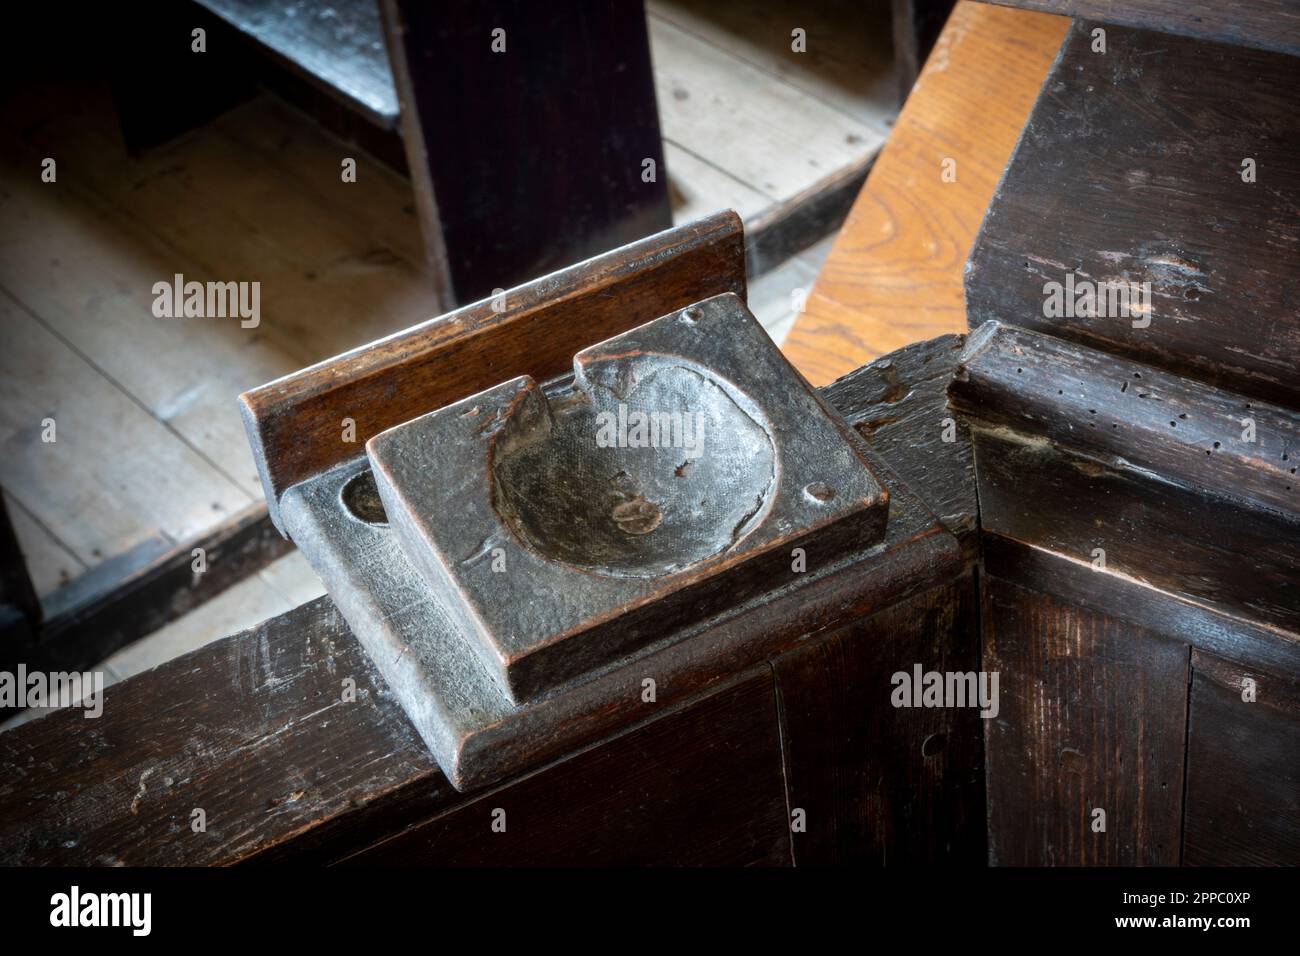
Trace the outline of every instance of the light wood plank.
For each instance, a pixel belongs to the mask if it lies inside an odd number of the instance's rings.
[[[0,284],[8,288],[51,327],[88,357],[193,447],[238,483],[251,500],[261,496],[261,488],[235,401],[239,392],[299,367],[306,357],[278,336],[240,327],[238,320],[193,318],[158,319],[152,314],[153,282],[168,281],[177,270],[193,278],[198,273],[187,261],[160,247],[137,226],[83,200],[72,186],[43,185],[27,171],[0,160]],[[122,446],[118,454],[145,474],[152,449]],[[85,469],[63,475],[62,482],[85,481]]]
[[[1064,18],[964,1],[955,8],[869,177],[810,296],[807,312],[797,321],[786,344],[786,354],[815,386],[827,383],[874,358],[915,341],[967,329],[962,273],[982,218],[1070,22]],[[943,181],[943,160],[956,160],[956,181]]]
[[[37,596],[44,596],[84,572],[87,567],[73,552],[59,541],[44,527],[18,502],[9,495],[5,495],[7,510]]]
[[[839,168],[876,153],[884,138],[878,130],[808,96],[781,80],[663,20],[653,17],[649,20],[661,125],[665,140],[681,146],[774,201],[789,198]]]
[[[804,0],[683,0],[647,0],[647,13],[653,18],[665,21],[799,90],[811,98],[883,133],[899,111],[893,60],[889,3],[854,0],[809,3]],[[796,28],[804,30],[805,51],[794,51],[792,33]]]
[[[664,142],[665,162],[670,183],[670,197],[675,225],[685,224],[721,210],[734,209],[746,223],[770,206],[771,202],[766,196],[741,182],[675,143]]]
[[[0,434],[5,448],[0,460],[0,484],[87,566],[126,551],[159,533],[178,541],[199,533],[221,515],[245,505],[251,498],[144,410],[18,304],[7,292],[0,292],[0,323],[6,347],[0,351]],[[43,421],[49,417],[56,422],[56,442],[42,442]],[[143,459],[122,454],[124,449],[142,449]]]

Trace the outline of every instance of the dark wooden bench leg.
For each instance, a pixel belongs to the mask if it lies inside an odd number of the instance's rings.
[[[444,307],[478,299],[672,225],[644,11],[641,0],[541,4],[519,0],[430,4],[412,0],[381,0],[386,36],[400,103],[407,157],[437,291]]]

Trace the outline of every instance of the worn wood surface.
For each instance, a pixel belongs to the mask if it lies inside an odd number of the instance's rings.
[[[1160,475],[1166,480],[1272,513],[1289,526],[1300,520],[1300,411],[1268,403],[1049,335],[991,322],[971,335],[951,389],[954,407],[985,425],[1028,434],[1094,457],[1130,472]]]
[[[326,598],[230,639],[218,642],[106,690],[103,717],[90,721],[78,710],[63,710],[0,735],[0,844],[5,862],[231,863],[254,857],[334,859],[460,801]],[[791,599],[762,605],[638,662],[623,711],[576,715],[563,699],[552,699],[510,719],[528,731],[519,741],[534,763],[557,759],[622,730],[645,716],[638,699],[642,671],[656,675],[659,707],[664,710],[713,694],[727,679],[781,653],[805,637],[886,608],[919,587],[961,572],[955,541],[944,552],[935,531],[917,535],[914,522],[902,520],[894,544],[875,554],[869,578],[851,566],[827,583],[835,593],[813,603]],[[208,831],[192,837],[187,829],[194,807],[207,810]],[[513,759],[505,726],[493,732],[500,759]],[[355,704],[342,701],[349,678],[356,683]],[[902,489],[894,500],[906,510],[907,492]],[[561,722],[548,729],[547,714]]]
[[[1186,804],[1183,852],[1184,865],[1300,865],[1300,680],[1278,676],[1255,666],[1247,666],[1193,650],[1188,730]],[[1247,680],[1254,681],[1253,702],[1245,700]]]
[[[566,371],[580,348],[712,295],[730,292],[745,295],[743,236],[735,214],[722,214],[667,232],[508,291],[502,312],[486,299],[245,393],[240,404],[273,517],[278,522],[276,501],[288,486],[359,453],[365,441],[381,431],[522,373],[543,381]],[[342,441],[344,418],[355,422],[355,443]]]
[[[1266,401],[1300,407],[1300,388],[1294,372],[1300,360],[1300,280],[1295,267],[1300,224],[1300,126],[1294,122],[1295,58],[1270,52],[1110,26],[1105,55],[1092,52],[1089,22],[1075,26],[1040,98],[982,228],[967,274],[967,305],[972,329],[993,318],[1050,333],[1193,376]],[[1050,315],[1048,283],[1068,283],[1088,283],[1150,284],[1145,309],[1125,316],[1110,303],[1091,314]],[[1244,161],[1254,162],[1254,181],[1243,180]]]
[[[333,860],[348,855],[411,822],[434,817],[460,801],[433,762],[326,598],[235,637],[216,643],[107,690],[103,718],[87,721],[79,711],[63,711],[0,735],[0,844],[5,862],[122,860],[129,863],[232,862],[247,859]],[[775,628],[772,608],[761,608],[715,635],[698,635],[670,667],[659,667],[659,699],[665,706],[684,705],[724,685],[719,674],[738,673],[780,654],[806,635],[829,635],[855,617],[884,611],[913,590],[957,577],[970,562],[883,461],[878,468],[892,485],[891,543],[873,558],[872,574],[842,573],[838,594],[817,607],[795,600],[787,627]],[[546,734],[529,738],[529,749],[548,761],[607,736],[611,728],[596,720],[558,751]],[[189,814],[195,806],[208,808],[208,837],[189,833]],[[850,420],[860,420],[867,410],[846,390],[838,407]],[[357,704],[339,702],[348,677],[357,681]],[[611,726],[617,731],[637,721],[630,713]],[[893,452],[905,456],[908,445],[899,441]]]
[[[1144,630],[1159,631],[1214,654],[1251,661],[1282,675],[1300,676],[1300,635],[1239,614],[1227,613],[1183,596],[1160,589],[1122,573],[1104,573],[1072,556],[1015,540],[991,531],[982,535],[981,546],[984,570],[1001,579],[1027,583],[1066,602],[1120,618]],[[1033,494],[1032,486],[1026,486],[1026,494]]]
[[[985,741],[989,810],[989,863],[997,865],[1176,865],[1180,859],[1183,763],[1189,654],[1181,642],[998,578],[983,578],[983,669],[1000,673],[1000,714],[987,724]],[[1095,831],[1097,809],[1104,811],[1104,832]]]
[[[771,669],[762,665],[696,705],[677,710],[551,768],[482,795],[415,825],[343,862],[358,865],[755,865],[789,865],[791,834],[783,784],[780,738]]]
[[[1100,577],[1119,577],[1234,618],[1245,618],[1283,633],[1300,633],[1300,527],[1216,497],[1168,483],[1146,481],[1131,471],[1107,466],[1093,458],[1061,452],[1045,442],[977,433],[979,492],[983,533],[1060,554]]]
[[[828,401],[845,412],[847,420],[896,471],[959,539],[970,556],[977,552],[978,509],[973,458],[968,427],[948,410],[948,388],[965,344],[965,336],[949,335],[913,344],[882,357],[832,383],[822,391]]]
[[[1167,33],[1178,34],[1199,40],[1261,48],[1295,55],[1300,53],[1300,10],[1286,0],[1233,0],[1229,4],[1218,0],[988,0],[1003,5]]]
[[[980,223],[1069,23],[1065,19],[967,2],[956,6],[863,189],[787,343],[786,354],[813,384],[825,384],[870,360],[912,342],[967,329],[962,273]],[[955,160],[955,181],[944,181],[944,160]]]
[[[979,671],[978,606],[974,576],[970,573],[779,657],[774,664],[782,721],[789,807],[805,811],[806,830],[792,835],[796,865],[856,864],[982,864],[986,855],[982,723],[977,708],[895,708],[891,702],[894,672],[912,673],[917,662],[927,671]]]

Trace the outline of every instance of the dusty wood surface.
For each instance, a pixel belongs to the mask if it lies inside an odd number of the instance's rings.
[[[787,343],[787,356],[815,384],[824,384],[874,358],[912,342],[967,329],[962,273],[980,223],[1069,23],[1065,19],[961,1],[954,10],[865,185]],[[945,159],[956,160],[956,181],[943,181]]]
[[[851,424],[934,511],[942,523],[960,539],[966,552],[973,556],[977,549],[978,509],[973,458],[967,424],[949,411],[947,391],[965,343],[965,336],[947,335],[910,345],[877,360],[827,386],[822,393],[832,405],[844,410]]]
[[[967,273],[967,302],[971,327],[995,319],[1044,331],[1200,378],[1267,401],[1300,407],[1300,323],[1296,322],[1300,285],[1295,268],[1300,235],[1300,128],[1294,121],[1296,58],[1275,53],[1117,27],[1108,28],[1106,54],[1093,53],[1089,22],[1075,25],[989,210]],[[1087,315],[1086,290],[1096,284],[1137,285],[1133,310],[1109,299]],[[1060,311],[1051,304],[1050,282],[1062,288]],[[1245,160],[1252,160],[1254,182],[1243,178]],[[1077,288],[1073,302],[1064,302],[1069,281]]]
[[[542,381],[564,373],[581,348],[709,296],[729,292],[745,295],[744,249],[740,220],[733,214],[723,213],[689,226],[679,227],[510,290],[500,311],[489,298],[245,393],[240,402],[273,517],[278,522],[277,501],[287,487],[359,453],[365,441],[388,428],[523,373]],[[354,442],[343,441],[345,418],[355,423]]]
[[[1247,46],[1300,55],[1300,10],[1285,0],[1233,0],[1229,4],[1218,0],[989,0],[995,3],[1070,17],[1181,35],[1206,41]]]

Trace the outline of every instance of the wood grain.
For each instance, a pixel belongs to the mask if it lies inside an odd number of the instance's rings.
[[[973,574],[967,574],[786,654],[774,662],[782,717],[789,807],[804,810],[807,829],[792,836],[796,865],[859,864],[982,864],[985,854],[982,722],[976,708],[897,708],[891,705],[894,672],[911,673],[918,662],[927,670],[973,672],[979,669],[978,605]]]
[[[566,372],[574,354],[583,347],[704,298],[730,291],[745,296],[744,247],[740,221],[734,214],[722,213],[696,223],[664,232],[508,291],[500,313],[485,299],[240,395],[241,408],[272,516],[279,528],[278,500],[286,487],[361,452],[365,442],[380,431],[524,373],[541,381]],[[355,422],[355,443],[343,441],[344,418]]]
[[[1182,787],[1188,653],[1183,643],[1000,579],[984,577],[984,669],[1000,672],[1000,714],[986,726],[989,815],[989,863],[996,865],[1176,865],[1181,851]],[[1094,831],[1097,809],[1105,811],[1105,832]]]
[[[1225,866],[1300,865],[1300,681],[1193,650],[1187,761],[1186,809],[1183,864]],[[1247,678],[1255,683],[1253,702],[1244,698]]]
[[[1108,461],[1129,472],[1160,475],[1167,480],[1258,509],[1267,509],[1296,524],[1300,517],[1300,412],[1206,384],[1142,363],[1121,358],[1050,335],[990,321],[971,335],[951,388],[953,407],[987,427],[1010,429]]]
[[[1300,322],[1300,277],[1296,269],[1300,230],[1300,125],[1294,122],[1296,59],[1288,55],[1110,26],[1105,54],[1093,52],[1089,23],[1077,23],[1035,109],[986,218],[967,272],[967,302],[971,327],[994,319],[1061,336],[1276,403],[1300,407]],[[1105,308],[1057,310],[1049,306],[1050,283],[1070,283],[1137,285],[1141,309],[1127,314],[1111,301]],[[1242,176],[1247,158],[1254,162],[1253,182]]]
[[[871,359],[915,341],[966,329],[963,269],[984,213],[1069,23],[1062,18],[992,7],[966,0],[954,10],[864,187],[785,347],[792,362],[815,384],[825,384]],[[956,160],[956,182],[943,182],[943,160]]]
[[[694,706],[675,711],[549,769],[480,796],[410,828],[343,862],[357,865],[472,865],[477,866],[632,865],[789,865],[791,852],[771,668],[764,665]],[[504,832],[493,831],[495,812],[504,812]]]
[[[1149,30],[1182,35],[1200,40],[1272,50],[1293,55],[1300,54],[1300,9],[1286,0],[1232,0],[1231,4],[1218,0],[987,0],[999,4],[1050,13],[1083,20],[1093,20]]]

